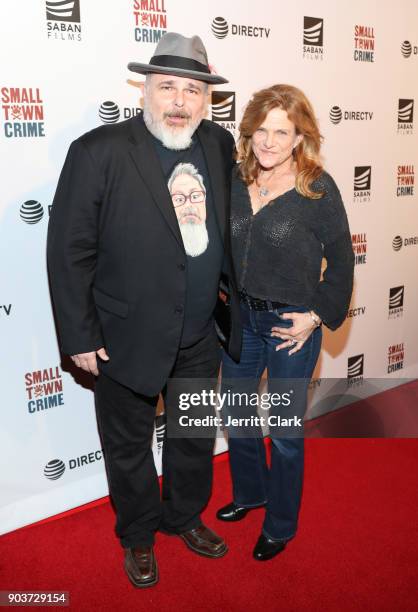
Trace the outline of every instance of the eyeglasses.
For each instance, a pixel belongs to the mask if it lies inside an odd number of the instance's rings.
[[[205,200],[205,193],[200,190],[194,190],[187,196],[181,193],[175,193],[171,194],[172,201],[175,208],[179,207],[185,204],[188,199],[192,204],[196,204],[201,203]]]

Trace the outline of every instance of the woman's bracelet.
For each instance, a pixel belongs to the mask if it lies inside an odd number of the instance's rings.
[[[309,310],[309,315],[310,315],[315,325],[315,327],[319,327],[322,323],[322,321],[320,317],[315,313],[311,310],[310,312]]]

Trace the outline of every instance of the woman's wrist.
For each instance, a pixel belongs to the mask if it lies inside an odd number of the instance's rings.
[[[311,311],[310,309],[309,314],[315,327],[319,327],[322,323],[322,321],[320,317],[312,310]]]

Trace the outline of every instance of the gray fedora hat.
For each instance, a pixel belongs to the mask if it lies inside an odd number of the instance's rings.
[[[183,77],[187,77],[213,84],[227,83],[228,80],[218,75],[211,74],[208,64],[208,60],[206,50],[200,37],[199,36],[185,37],[178,33],[170,32],[162,37],[155,50],[155,53],[148,64],[133,62],[128,63],[128,69],[141,74],[155,73],[162,74],[170,74]]]

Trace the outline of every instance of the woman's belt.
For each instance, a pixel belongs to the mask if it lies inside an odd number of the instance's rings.
[[[240,301],[246,304],[250,309],[260,311],[272,311],[276,309],[290,306],[289,304],[275,301],[266,300],[249,296],[245,290],[239,292]]]

